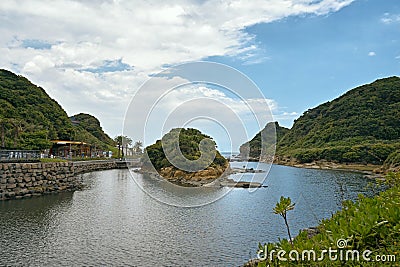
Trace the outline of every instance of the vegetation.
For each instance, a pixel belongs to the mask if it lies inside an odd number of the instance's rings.
[[[384,168],[388,170],[396,171],[400,171],[400,150],[395,150],[397,151],[392,152],[387,158],[384,163]]]
[[[71,121],[79,128],[82,128],[88,132],[93,136],[98,139],[98,141],[111,146],[114,146],[114,140],[107,135],[103,130],[98,119],[91,115],[83,113],[78,114],[70,117]]]
[[[115,154],[114,142],[102,129],[98,120],[94,117],[90,115],[81,113],[68,118],[67,114],[57,102],[48,96],[44,89],[33,84],[25,78],[6,70],[0,70],[0,104],[2,108],[0,110],[0,130],[1,140],[0,144],[2,149],[27,149],[42,150],[50,148],[51,144],[50,140],[79,140],[90,144],[100,149],[113,151]]]
[[[83,141],[91,145],[97,149],[101,149],[105,151],[112,151],[114,156],[116,155],[117,151],[114,140],[107,135],[103,130],[98,119],[93,116],[88,114],[80,113],[81,114],[74,115],[70,117],[76,132],[75,136],[76,140]]]
[[[132,139],[127,136],[125,136],[119,135],[114,138],[114,142],[117,144],[118,148],[118,152],[117,156],[118,158],[123,157],[125,157],[127,153],[128,149],[128,148],[132,143]],[[124,147],[125,149],[125,154],[124,151]]]
[[[43,89],[33,84],[27,79],[6,70],[0,70],[0,117],[1,147],[11,149],[41,149],[48,148],[50,144],[49,140],[56,139],[73,140],[76,132],[66,113],[57,102],[49,97]]]
[[[274,150],[276,145],[289,130],[287,128],[280,126],[278,122],[270,122],[265,126],[263,130],[258,133],[249,141],[244,144],[240,147],[240,151],[241,155],[247,155],[251,158],[255,158],[258,159],[269,152],[271,148]]]
[[[42,158],[41,157],[40,162],[45,163],[61,162],[69,162],[65,159],[57,158]]]
[[[133,150],[134,154],[141,154],[142,152],[143,143],[140,141],[136,141],[133,147]]]
[[[199,130],[190,128],[186,129],[178,128],[172,130],[154,144],[147,147],[144,149],[148,156],[143,158],[144,167],[153,165],[157,171],[158,170],[175,165],[180,165],[185,170],[200,170],[205,168],[209,165],[212,167],[221,167],[225,169],[228,161],[216,150],[216,144],[211,137],[201,133]],[[164,151],[167,151],[170,157],[168,160]],[[179,152],[180,151],[185,158],[180,157]],[[170,160],[174,163],[173,165]]]
[[[290,197],[286,198],[282,196],[281,196],[280,200],[276,205],[274,209],[273,208],[274,213],[280,215],[284,220],[286,226],[289,239],[289,242],[292,243],[292,239],[290,229],[287,218],[287,212],[294,209],[295,203],[292,204]]]
[[[371,250],[371,254],[367,257],[374,261],[376,255],[382,255],[391,260],[395,259],[391,255],[396,256],[396,262],[387,263],[389,265],[398,263],[400,247],[400,173],[392,173],[387,176],[385,184],[391,188],[372,198],[367,198],[361,195],[356,202],[345,201],[343,205],[343,209],[334,214],[330,219],[323,220],[318,227],[318,233],[310,238],[306,231],[302,231],[293,241],[293,246],[285,239],[281,240],[277,243],[270,243],[258,246],[263,255],[272,251],[284,250],[287,258],[291,250],[295,250],[300,256],[298,260],[278,261],[277,257],[273,259],[269,257],[257,265],[260,266],[360,266],[382,266],[383,263],[371,262],[365,261],[362,257],[362,253],[367,250]],[[327,249],[338,250],[336,255],[340,255],[341,250],[345,256],[347,251],[358,250],[360,261],[350,259],[331,261],[326,253],[323,261],[306,258],[303,261],[301,257],[303,251],[315,250],[316,254],[316,258],[319,258],[323,250]],[[292,256],[297,254],[292,252]]]
[[[302,116],[295,121],[293,127],[287,131],[277,131],[277,147],[276,155],[280,158],[288,157],[294,158],[301,163],[324,160],[342,163],[362,163],[383,164],[390,154],[400,149],[400,77],[391,77],[378,80],[370,84],[364,85],[351,90],[335,100],[322,104],[315,108],[307,110]],[[260,149],[259,134],[250,141],[251,155],[257,154]]]

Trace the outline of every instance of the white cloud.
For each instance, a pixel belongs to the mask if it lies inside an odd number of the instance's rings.
[[[243,60],[245,64],[256,64],[268,58],[254,43],[254,38],[245,31],[246,27],[259,23],[267,23],[290,16],[310,14],[322,15],[334,12],[350,4],[354,0],[324,0],[318,1],[308,0],[262,0],[248,1],[244,0],[226,1],[213,0],[205,1],[179,0],[174,2],[164,1],[77,1],[67,0],[45,1],[27,1],[22,4],[18,1],[0,0],[0,66],[17,72],[26,76],[35,83],[41,86],[66,109],[69,115],[80,112],[88,112],[99,117],[106,131],[114,135],[119,133],[125,108],[130,98],[141,84],[149,78],[149,74],[157,72],[165,65],[202,59],[211,56],[233,56]]]
[[[193,127],[198,128],[215,138],[219,146],[224,150],[228,151],[231,143],[234,151],[243,143],[250,139],[269,122],[274,120],[278,117],[284,120],[289,120],[298,114],[294,112],[290,113],[281,111],[277,103],[273,99],[257,98],[242,98],[238,96],[229,95],[232,91],[222,88],[211,88],[203,84],[187,84],[176,88],[176,84],[185,84],[185,81],[177,77],[169,80],[165,77],[157,77],[155,83],[154,90],[142,92],[131,105],[125,122],[124,133],[135,139],[143,140],[146,145],[153,143],[172,128],[181,127]],[[137,127],[145,124],[143,131],[137,131]],[[174,89],[164,90],[170,87]],[[230,138],[224,138],[227,134]]]
[[[368,56],[373,57],[371,56],[376,56],[376,53],[374,51],[370,51],[368,54]]]
[[[400,23],[400,14],[395,14],[385,13],[381,19],[381,22],[385,24],[387,24]]]

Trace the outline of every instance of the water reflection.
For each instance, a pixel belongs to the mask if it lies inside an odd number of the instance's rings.
[[[0,202],[0,265],[63,266],[102,266],[107,265],[130,266],[237,266],[249,259],[249,251],[254,257],[258,242],[275,241],[280,237],[286,237],[285,229],[279,217],[273,214],[272,209],[281,195],[290,196],[297,206],[289,218],[293,233],[297,233],[300,229],[315,225],[323,218],[329,217],[338,207],[342,199],[355,199],[358,193],[365,192],[365,187],[368,181],[356,173],[300,169],[274,165],[264,184],[269,186],[251,193],[245,189],[234,189],[223,198],[208,205],[195,208],[183,208],[166,205],[155,200],[140,189],[127,170],[114,170],[91,173],[81,176],[87,187],[80,191],[23,200]],[[192,194],[169,187],[161,181],[138,175],[137,179],[146,190],[179,201],[192,203],[224,193],[224,189],[205,188]]]

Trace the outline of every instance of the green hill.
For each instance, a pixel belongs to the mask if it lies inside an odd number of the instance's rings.
[[[6,70],[0,70],[0,120],[1,122],[0,127],[2,138],[1,142],[3,148],[43,149],[49,146],[48,140],[55,139],[72,140],[75,136],[75,131],[71,122],[66,113],[59,104],[48,96],[44,89],[33,84],[25,78]]]
[[[225,170],[229,165],[228,161],[216,150],[216,144],[211,137],[200,132],[199,130],[190,128],[186,129],[180,128],[175,128],[163,136],[162,140],[157,140],[156,143],[145,148],[145,156],[142,160],[143,164],[142,169],[151,169],[152,166],[165,178],[173,182],[181,184],[188,184],[193,181],[198,182],[200,185],[208,180],[218,178]],[[164,151],[167,151],[168,157],[166,156]]]
[[[383,164],[389,155],[400,148],[400,77],[391,77],[390,78],[380,79],[372,83],[352,89],[337,99],[330,101],[308,110],[299,118],[295,121],[293,127],[278,141],[276,154],[278,159],[287,158],[294,159],[298,162],[303,163],[322,160],[344,163],[364,163]]]
[[[282,137],[288,133],[289,129],[284,127],[280,126],[278,122],[270,122],[258,133],[249,141],[240,146],[240,154],[245,157],[246,154],[251,159],[258,159],[263,157],[262,155],[270,148],[274,148],[274,147],[282,138]],[[271,136],[276,134],[276,138],[271,138]],[[264,146],[263,150],[261,150],[262,142]],[[263,151],[263,153],[260,152]]]
[[[82,140],[86,140],[87,142],[100,148],[100,147],[105,149],[109,146],[115,147],[115,141],[109,137],[103,130],[98,119],[91,115],[83,113],[79,113],[79,114],[71,116],[70,118],[74,126],[76,131],[76,135]]]
[[[85,114],[79,114],[74,116],[74,120],[80,123],[73,123],[61,106],[44,91],[44,89],[33,84],[27,79],[9,71],[0,69],[0,144],[2,149],[37,149],[42,150],[50,147],[50,140],[68,140],[81,141],[95,145],[99,148],[108,148],[113,145],[112,139],[102,131],[98,120],[92,116]]]

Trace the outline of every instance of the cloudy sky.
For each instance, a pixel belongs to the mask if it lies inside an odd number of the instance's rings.
[[[176,64],[200,60],[222,63],[234,67],[256,83],[265,97],[276,120],[288,127],[306,110],[340,95],[349,89],[373,81],[378,78],[400,74],[400,3],[396,0],[245,0],[219,1],[215,0],[141,1],[69,1],[65,0],[47,1],[14,1],[2,0],[0,4],[0,67],[23,75],[46,90],[48,94],[62,105],[69,115],[81,112],[89,113],[99,118],[105,131],[113,137],[121,132],[125,113],[132,98],[143,83],[168,67]],[[226,102],[227,95],[202,85],[193,89],[193,95],[211,97]],[[175,92],[170,98],[172,104],[183,97]],[[258,129],[252,127],[248,135],[253,135]],[[188,87],[178,92],[188,95]],[[239,101],[233,101],[235,108]]]

